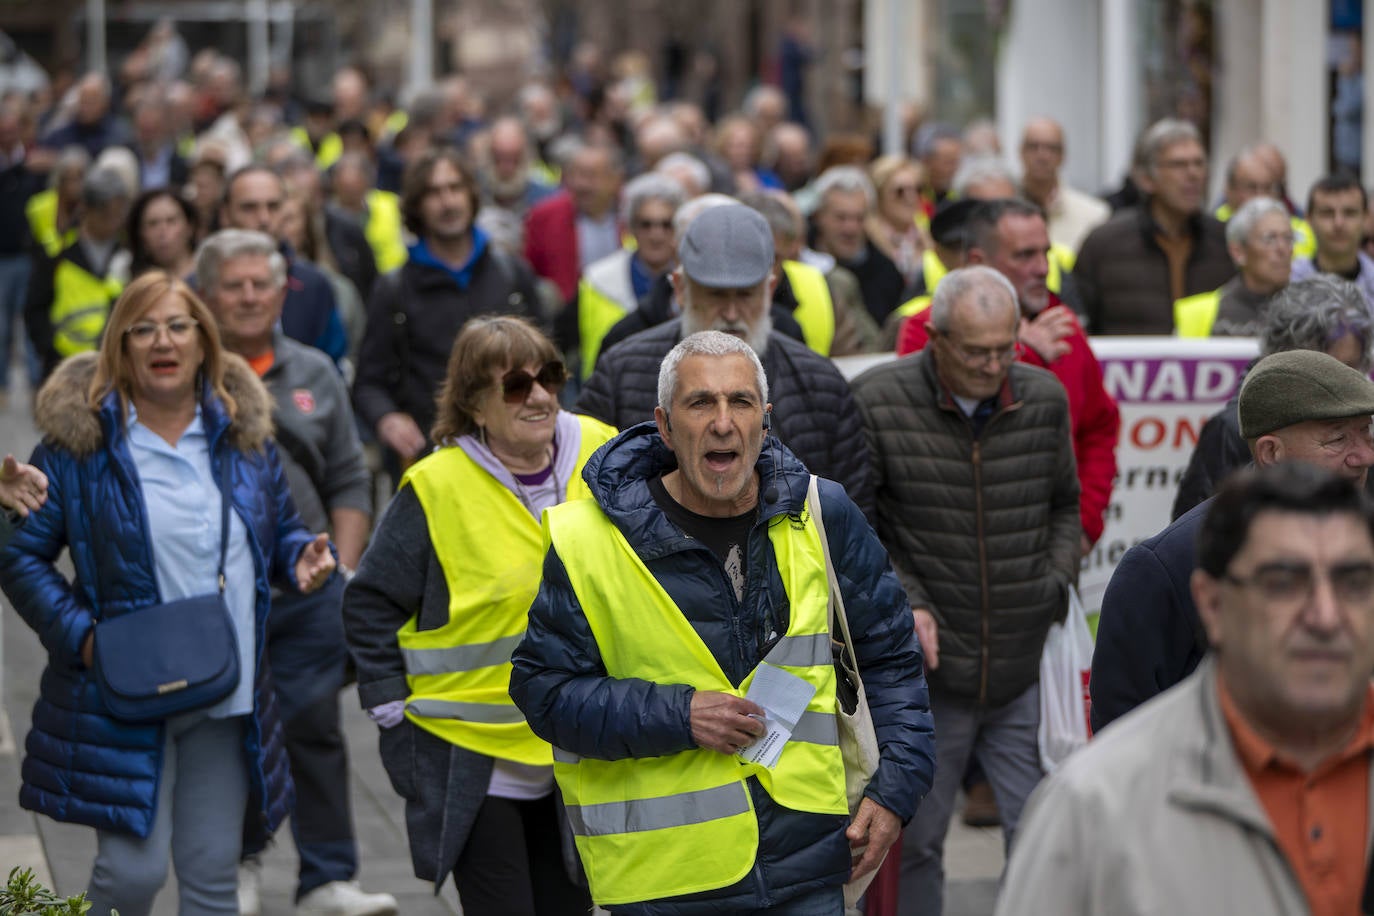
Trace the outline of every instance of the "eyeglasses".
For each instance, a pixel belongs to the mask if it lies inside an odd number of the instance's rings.
[[[271,279],[265,280],[250,278],[228,281],[220,281],[217,286],[221,292],[236,296],[249,292],[259,296],[274,292],[279,286]]]
[[[1312,598],[1319,573],[1307,564],[1274,563],[1261,566],[1250,577],[1240,577],[1227,573],[1222,576],[1223,580],[1235,586],[1253,588],[1275,605],[1294,606]],[[1350,563],[1332,566],[1324,574],[1337,602],[1348,605],[1370,601],[1374,596],[1374,563]]]
[[[523,403],[528,397],[536,382],[550,394],[557,395],[567,381],[567,369],[561,361],[556,360],[545,363],[534,376],[522,369],[514,369],[506,373],[501,380],[501,387],[504,399],[508,404],[515,405]]]
[[[948,344],[961,361],[968,365],[979,367],[988,365],[994,361],[1000,366],[1005,366],[1012,362],[1016,357],[1018,349],[1016,342],[1005,348],[966,348],[946,338]]]
[[[151,345],[156,339],[161,331],[165,330],[170,340],[174,343],[181,344],[189,341],[200,323],[191,317],[177,317],[165,323],[151,322],[140,322],[128,327],[124,333],[134,343],[141,346]]]
[[[1159,170],[1178,171],[1190,170],[1195,171],[1205,171],[1207,167],[1207,159],[1200,157],[1195,158],[1161,160],[1154,167]]]
[[[1270,232],[1252,237],[1251,241],[1255,246],[1266,248],[1291,247],[1295,241],[1295,236],[1293,232]]]
[[[1064,146],[1060,143],[1045,141],[1025,140],[1022,145],[1023,151],[1030,152],[1046,152],[1056,154],[1062,153]]]
[[[671,231],[673,227],[672,220],[668,219],[664,220],[657,220],[637,219],[635,222],[636,227],[641,230],[659,229],[665,231]]]

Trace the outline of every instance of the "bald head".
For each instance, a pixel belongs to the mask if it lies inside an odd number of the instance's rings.
[[[1022,137],[1020,152],[1025,184],[1032,187],[1052,187],[1057,184],[1059,171],[1063,165],[1065,150],[1063,130],[1057,122],[1047,117],[1038,117],[1030,120],[1025,126]]]

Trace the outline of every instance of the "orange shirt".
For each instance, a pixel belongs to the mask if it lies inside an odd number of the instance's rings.
[[[1307,774],[1281,755],[1244,720],[1218,675],[1220,702],[1236,752],[1273,828],[1280,849],[1304,890],[1313,916],[1345,916],[1359,912],[1366,873],[1370,754],[1374,747],[1374,685],[1369,689],[1359,727],[1342,750]]]
[[[250,366],[259,377],[263,377],[268,370],[273,366],[275,357],[274,348],[269,348],[267,351],[255,358],[248,360]]]

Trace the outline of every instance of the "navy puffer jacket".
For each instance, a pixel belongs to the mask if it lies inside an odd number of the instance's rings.
[[[50,484],[47,504],[29,517],[0,555],[0,581],[8,598],[40,638],[49,655],[26,744],[20,805],[58,820],[146,838],[152,826],[164,738],[162,725],[130,725],[107,715],[95,678],[81,661],[80,646],[96,622],[160,603],[145,508],[117,397],[109,396],[97,412],[85,405],[95,365],[94,353],[72,357],[61,364],[39,394],[36,419],[45,437],[30,461],[46,473]],[[231,501],[246,527],[255,562],[257,673],[255,712],[245,730],[244,749],[250,763],[250,804],[245,820],[246,849],[258,849],[291,809],[291,782],[279,724],[264,702],[271,694],[262,653],[269,602],[269,581],[292,582],[295,561],[312,536],[297,518],[270,435],[270,398],[246,362],[226,354],[226,388],[240,408],[233,423],[212,393],[202,399],[201,408],[215,472],[228,460]],[[63,548],[69,547],[76,579],[69,583],[54,565]]]
[[[598,502],[695,629],[733,684],[738,685],[766,654],[761,648],[770,631],[786,632],[790,607],[768,539],[769,521],[804,509],[809,480],[805,467],[771,436],[757,464],[765,492],[776,487],[777,501],[763,500],[748,545],[747,579],[741,604],[721,563],[709,548],[682,533],[654,502],[647,482],[675,468],[675,458],[662,443],[652,422],[629,428],[594,454],[583,474]],[[608,678],[597,644],[558,555],[551,549],[545,559],[543,583],[532,607],[526,636],[514,655],[511,694],[537,734],[576,755],[605,759],[672,755],[696,747],[690,729],[691,686]],[[908,821],[932,782],[935,740],[921,658],[905,594],[888,564],[886,553],[862,514],[837,483],[820,482],[822,510],[883,758],[866,795]],[[753,778],[749,783],[761,831],[758,855],[750,875],[728,887],[658,903],[617,907],[617,912],[734,912],[766,907],[847,879],[850,863],[845,817],[797,812],[777,805]]]

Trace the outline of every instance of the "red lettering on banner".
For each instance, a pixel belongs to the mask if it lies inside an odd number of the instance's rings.
[[[1145,417],[1135,422],[1132,426],[1130,432],[1130,440],[1135,448],[1147,450],[1156,448],[1164,442],[1167,436],[1167,429],[1163,421],[1154,417]],[[1152,439],[1147,442],[1145,438],[1147,430]]]

